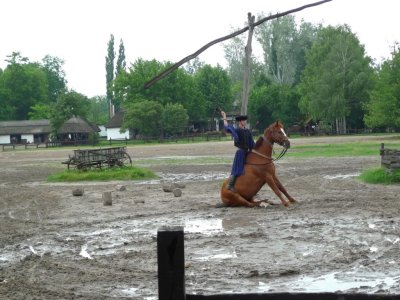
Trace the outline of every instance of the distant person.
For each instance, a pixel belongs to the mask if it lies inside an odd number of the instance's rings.
[[[247,116],[243,115],[238,115],[235,119],[237,123],[237,127],[236,128],[232,125],[228,123],[225,112],[221,110],[221,115],[223,119],[224,125],[225,130],[231,134],[234,140],[234,145],[238,148],[235,155],[227,188],[233,192],[237,192],[234,186],[237,178],[244,173],[244,165],[246,157],[249,151],[251,151],[255,145],[252,134],[250,130],[246,128],[247,122]]]

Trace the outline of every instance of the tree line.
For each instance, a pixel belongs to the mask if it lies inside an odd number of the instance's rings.
[[[0,120],[50,119],[55,128],[71,115],[79,115],[96,124],[105,124],[114,111],[124,110],[124,129],[134,129],[137,134],[153,136],[177,134],[190,127],[202,130],[212,129],[213,119],[219,116],[218,110],[223,109],[234,114],[240,111],[242,90],[244,49],[246,36],[238,36],[223,44],[228,67],[208,65],[196,58],[146,90],[143,84],[170,66],[172,62],[137,59],[127,68],[125,61],[125,49],[121,38],[117,56],[114,49],[114,37],[112,34],[107,46],[106,67],[106,95],[89,98],[79,92],[68,89],[63,68],[63,60],[48,55],[40,62],[31,62],[16,51],[7,57],[8,66],[0,72]],[[347,25],[329,26],[295,21],[294,17],[289,15],[258,26],[254,35],[262,47],[263,57],[253,57],[251,67],[251,83],[248,112],[252,124],[262,129],[279,118],[286,126],[306,124],[312,120],[319,123],[320,127],[338,133],[344,133],[351,129],[376,128],[383,130],[395,130],[400,128],[400,58],[398,43],[394,44],[392,55],[379,64],[375,63],[366,53],[356,34]]]

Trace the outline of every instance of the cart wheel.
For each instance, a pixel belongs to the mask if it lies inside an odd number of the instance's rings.
[[[88,167],[88,165],[84,163],[78,163],[76,166],[78,170],[83,171],[87,171]]]
[[[130,166],[132,166],[132,162],[131,158],[128,153],[124,152],[122,157],[119,161],[118,159],[117,163],[120,167],[121,166],[127,165],[129,163]]]

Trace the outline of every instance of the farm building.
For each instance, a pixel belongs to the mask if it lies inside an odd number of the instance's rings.
[[[10,144],[33,143],[41,143],[45,142],[49,140],[49,136],[51,132],[51,126],[49,120],[25,120],[23,121],[4,121],[0,122],[0,144]]]
[[[45,143],[49,141],[52,130],[51,125],[49,120],[24,120],[20,121],[4,121],[0,122],[0,144],[8,144]],[[100,132],[100,129],[95,125],[90,124],[81,118],[77,117],[72,117],[63,124],[59,130],[59,133],[57,139],[61,141],[70,140],[87,140],[90,133]]]
[[[105,125],[105,126],[107,133],[107,138],[108,140],[113,139],[130,139],[131,137],[130,131],[128,130],[124,132],[121,132],[122,124],[124,119],[124,115],[123,111],[119,111],[115,113],[115,114]]]

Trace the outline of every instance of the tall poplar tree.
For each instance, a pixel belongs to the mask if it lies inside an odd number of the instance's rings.
[[[114,110],[113,109],[113,104],[114,100],[113,97],[112,84],[114,77],[114,61],[115,57],[114,44],[114,37],[111,33],[110,39],[108,43],[108,47],[107,52],[105,68],[106,66],[106,95],[109,107],[109,117],[110,119],[113,115]]]
[[[115,71],[115,78],[116,78],[123,73],[127,72],[126,71],[125,51],[125,50],[122,38],[120,41],[119,48]],[[121,107],[123,100],[119,93],[117,93],[112,96],[114,96],[113,103],[115,110],[118,111]]]
[[[120,40],[119,49],[118,58],[117,58],[115,75],[118,76],[121,72],[126,70],[125,51],[123,40],[122,39]]]

